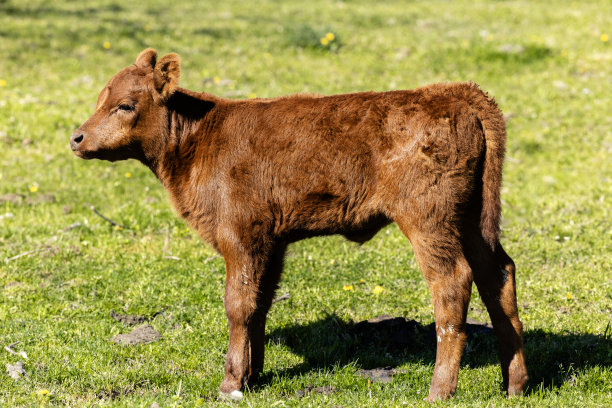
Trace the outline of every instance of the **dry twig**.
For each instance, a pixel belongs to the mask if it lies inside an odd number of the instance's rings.
[[[20,343],[20,340],[9,345],[4,347],[5,350],[10,353],[14,355],[18,355],[24,358],[25,359],[27,359],[27,355],[25,351],[23,351],[17,352],[12,348]]]
[[[285,300],[290,298],[290,294],[288,293],[286,293],[282,295],[274,299],[273,299],[272,303],[275,303],[280,301]]]
[[[163,254],[163,258],[168,259],[180,261],[181,259],[178,257],[171,255],[166,255],[168,246],[169,244],[169,233],[168,229],[166,229],[165,242],[164,241]]]
[[[43,250],[48,249],[45,247],[41,247],[43,248],[39,248],[32,250],[26,251],[24,252],[9,258],[7,258],[6,257],[5,262],[8,263],[15,260],[32,254],[43,251]]]
[[[128,229],[127,227],[112,220],[105,216],[95,209],[95,208],[93,205],[89,207],[94,213],[103,219],[111,224],[111,225],[119,227],[123,229]]]

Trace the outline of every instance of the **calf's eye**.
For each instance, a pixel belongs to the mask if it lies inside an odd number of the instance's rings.
[[[118,106],[118,109],[122,111],[131,111],[135,108],[131,105],[126,104],[122,104]]]

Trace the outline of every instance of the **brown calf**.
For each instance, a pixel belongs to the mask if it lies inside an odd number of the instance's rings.
[[[366,242],[381,228],[394,220],[411,243],[433,299],[437,339],[437,353],[429,400],[447,398],[455,392],[461,356],[465,342],[466,314],[474,280],[487,308],[499,340],[504,387],[510,395],[522,393],[527,377],[522,346],[522,325],[518,317],[515,290],[515,265],[499,243],[500,189],[505,143],[505,125],[497,105],[473,83],[436,84],[414,90],[379,93],[369,92],[324,97],[297,95],[279,98],[234,101],[179,88],[179,57],[172,53],[158,60],[155,50],[146,49],[138,57],[135,64],[117,73],[100,93],[95,113],[70,138],[71,148],[79,158],[115,160],[135,158],[147,165],[165,186],[176,209],[202,237],[224,256],[226,267],[225,309],[229,323],[229,344],[221,392],[232,398],[242,398],[241,387],[263,369],[265,320],[280,277],[286,245],[303,238],[327,234],[341,234],[354,242]]]

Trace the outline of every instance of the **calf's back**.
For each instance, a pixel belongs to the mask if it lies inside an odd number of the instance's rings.
[[[307,236],[339,232],[360,242],[390,221],[396,213],[412,209],[415,224],[427,222],[428,212],[423,202],[447,205],[450,213],[467,203],[474,188],[478,164],[483,154],[484,136],[477,109],[490,106],[490,100],[473,84],[439,84],[414,90],[379,93],[370,92],[324,97],[300,95],[268,100],[240,101],[219,100],[203,117],[199,127],[171,147],[167,172],[160,173],[162,179],[171,192],[174,204],[190,223],[213,241],[220,219],[252,226],[255,230],[244,233],[267,232],[292,241]]]

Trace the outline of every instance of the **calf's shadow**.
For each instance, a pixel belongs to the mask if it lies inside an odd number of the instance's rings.
[[[365,322],[355,323],[343,320],[335,314],[331,314],[317,321],[273,329],[267,337],[268,344],[283,344],[306,360],[301,364],[281,371],[267,372],[261,376],[255,387],[269,383],[275,376],[294,376],[318,370],[355,364],[358,368],[369,369],[384,367],[396,367],[406,363],[418,363],[434,366],[436,342],[433,323],[424,325],[418,322],[401,318],[383,317]],[[578,333],[551,333],[538,329],[524,331],[525,351],[530,379],[525,394],[530,394],[542,388],[559,387],[568,382],[572,383],[579,372],[595,366],[608,367],[612,364],[612,343],[610,334],[599,335]],[[466,347],[462,360],[462,366],[479,367],[490,365],[499,365],[497,339],[490,325],[478,324],[468,324],[466,329],[468,336]]]

